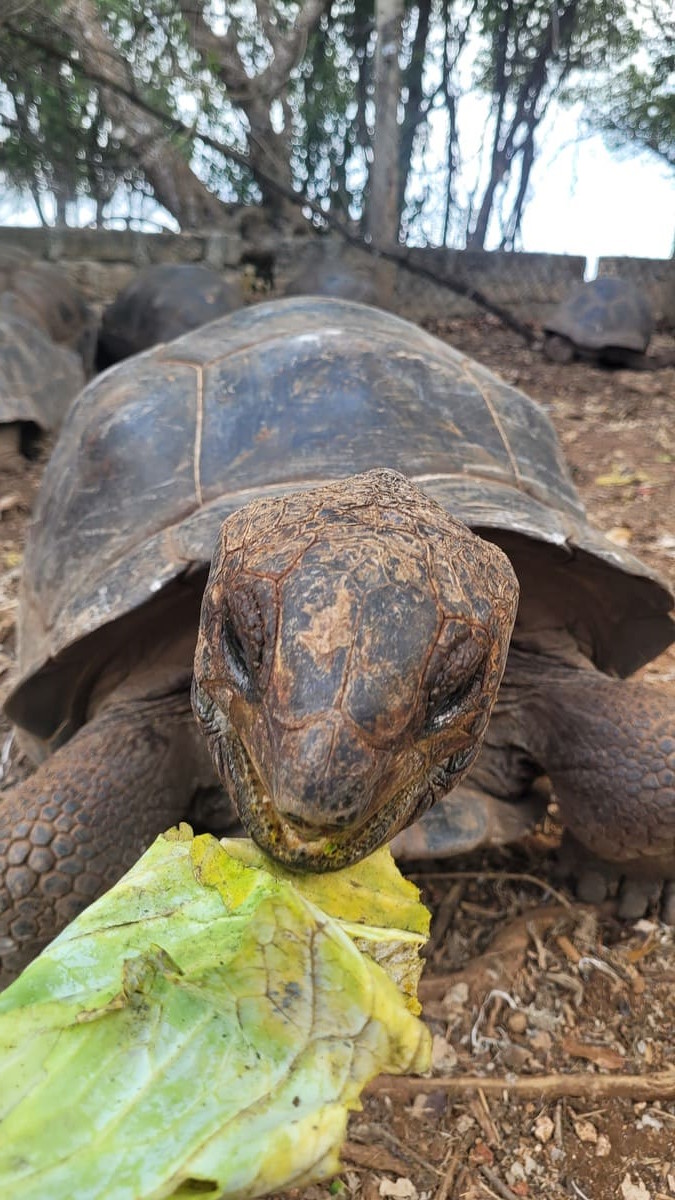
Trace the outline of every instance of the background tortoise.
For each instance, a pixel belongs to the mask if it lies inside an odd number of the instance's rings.
[[[649,303],[638,287],[627,281],[618,278],[603,277],[582,284],[557,308],[543,326],[546,334],[544,349],[546,355],[554,361],[561,363],[571,362],[575,356],[598,359],[609,364],[630,366],[643,364],[653,329],[653,318]]]
[[[30,452],[36,434],[58,430],[73,399],[84,385],[85,379],[81,361],[77,354],[63,346],[59,346],[43,333],[39,327],[14,310],[12,293],[0,298],[0,461],[4,467],[21,464],[20,454]]]
[[[315,295],[359,302],[365,304],[376,305],[378,298],[377,288],[373,277],[346,265],[331,263],[326,265],[315,264],[304,269],[288,283],[284,291],[286,297]]]
[[[348,263],[343,260],[344,245],[331,239],[323,238],[309,244],[305,250],[305,265],[289,282],[283,291],[286,297],[317,295],[372,305],[378,305],[378,289],[376,281],[376,263],[373,259],[367,265]]]
[[[31,260],[30,257],[11,249],[3,248],[0,252],[0,283],[1,307],[13,315],[23,317],[25,321],[38,329],[55,344],[71,350],[79,356],[86,374],[90,376],[93,372],[97,327],[97,323],[82,294],[71,282],[65,271],[57,265]]]
[[[103,313],[99,335],[97,365],[102,369],[160,343],[170,341],[242,306],[243,297],[238,284],[225,281],[219,273],[205,266],[192,264],[164,264],[151,267],[139,273],[116,297]]]
[[[405,321],[366,306],[314,298],[257,305],[123,364],[92,383],[75,403],[47,468],[26,553],[19,630],[21,677],[7,708],[45,762],[0,804],[1,951],[6,977],[135,859],[154,834],[183,817],[223,829],[234,815],[218,788],[206,743],[249,832],[283,860],[325,869],[365,853],[436,803],[425,822],[408,831],[407,853],[445,854],[510,835],[533,813],[529,785],[545,770],[551,775],[566,824],[587,846],[624,867],[670,876],[675,862],[675,744],[667,702],[659,688],[618,680],[673,640],[672,595],[648,568],[589,526],[547,417],[539,406],[482,367]],[[506,673],[484,748],[468,782],[448,796],[476,758],[506,656],[518,591],[513,574],[501,545],[520,579],[522,595]],[[193,701],[206,741],[190,713],[189,689],[203,595]],[[448,513],[459,515],[495,546],[470,532]]]
[[[0,252],[0,460],[4,465],[15,464],[21,450],[27,452],[37,432],[57,432],[73,398],[81,389],[92,366],[95,340],[93,317],[82,296],[59,267],[34,261],[18,248],[2,248]]]

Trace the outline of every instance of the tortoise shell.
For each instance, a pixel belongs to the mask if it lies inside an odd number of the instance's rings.
[[[0,305],[0,424],[19,422],[32,422],[43,432],[55,432],[60,428],[70,403],[84,385],[85,379],[80,357],[65,347],[57,345],[29,320],[13,309],[14,294],[10,293],[2,297]]]
[[[519,574],[523,593],[543,602],[523,609],[523,622],[546,624],[546,606],[564,606],[564,620],[601,668],[625,674],[672,641],[671,594],[649,569],[589,525],[545,409],[483,367],[411,324],[383,311],[347,302],[313,297],[281,300],[246,309],[112,368],[89,385],[74,403],[46,470],[25,557],[19,632],[20,681],[7,707],[12,718],[42,739],[63,740],[82,721],[88,694],[104,662],[114,653],[115,636],[125,639],[136,621],[169,606],[195,572],[206,572],[221,521],[253,497],[284,494],[382,465],[410,476],[457,517],[505,548]]]
[[[555,310],[544,326],[545,331],[567,338],[580,349],[595,352],[614,348],[642,352],[646,351],[652,334],[653,318],[648,301],[635,285],[619,278],[603,277],[581,285]]]
[[[243,298],[239,285],[226,282],[217,272],[205,266],[192,264],[162,264],[145,269],[125,287],[103,314],[99,336],[98,366],[104,368],[162,342],[170,341],[242,306]]]
[[[37,327],[54,342],[80,353],[87,368],[91,363],[94,337],[94,319],[82,294],[71,282],[65,272],[56,265],[37,261],[31,261],[29,257],[3,249],[0,253],[0,293],[9,295],[12,311]]]
[[[367,304],[378,304],[378,293],[374,277],[364,271],[329,261],[325,263],[318,262],[308,266],[290,281],[284,290],[285,297],[297,296],[318,295]]]

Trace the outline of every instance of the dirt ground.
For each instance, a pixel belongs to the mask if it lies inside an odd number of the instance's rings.
[[[337,1195],[361,1200],[453,1200],[578,1197],[582,1200],[666,1200],[675,1198],[675,934],[652,914],[636,923],[619,923],[610,900],[600,910],[576,903],[554,869],[556,834],[553,824],[525,847],[439,866],[417,879],[432,911],[432,934],[421,994],[434,1045],[431,1079],[376,1080],[350,1124],[342,1174],[332,1184],[292,1193],[294,1200],[326,1200]],[[588,364],[553,366],[490,318],[454,321],[431,329],[548,405],[591,520],[673,582],[675,568],[675,369],[655,373],[607,372]],[[20,474],[0,474],[0,688],[7,691],[13,670],[15,609],[24,534],[43,466],[37,461]],[[5,724],[0,727],[0,766],[6,786],[26,772]],[[662,681],[675,698],[675,648],[641,672],[647,682]]]

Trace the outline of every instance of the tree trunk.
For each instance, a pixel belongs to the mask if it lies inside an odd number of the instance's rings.
[[[399,230],[399,185],[400,153],[397,114],[400,91],[399,51],[405,0],[376,0],[376,16],[377,38],[375,57],[375,91],[376,123],[370,181],[367,227],[374,246],[389,249],[397,246]],[[381,261],[377,267],[377,282],[382,301],[386,301],[392,286],[392,265]]]
[[[398,205],[399,221],[404,208],[406,184],[410,170],[415,134],[422,118],[422,108],[424,96],[423,79],[427,40],[430,26],[432,0],[419,0],[417,25],[413,42],[410,63],[406,73],[404,83],[408,90],[408,99],[406,104],[403,123],[399,135],[399,156]]]

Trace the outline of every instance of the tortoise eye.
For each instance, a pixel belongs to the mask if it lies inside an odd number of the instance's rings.
[[[453,722],[462,712],[468,701],[474,697],[481,686],[485,663],[481,663],[464,681],[451,688],[435,685],[429,693],[425,723],[425,733],[432,734],[440,732]]]
[[[232,680],[242,693],[246,694],[250,692],[252,687],[252,677],[243,643],[230,615],[226,613],[223,617],[220,644],[225,663]]]

